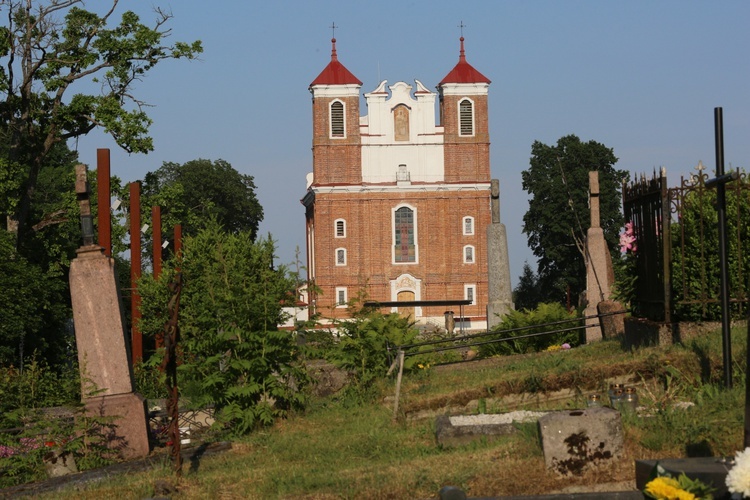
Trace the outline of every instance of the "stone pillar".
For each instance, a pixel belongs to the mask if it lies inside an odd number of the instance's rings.
[[[491,180],[491,204],[492,222],[487,229],[488,277],[488,286],[489,290],[487,310],[487,326],[490,330],[499,323],[502,316],[514,309],[512,296],[507,238],[505,226],[500,221],[499,188],[499,182],[496,178]]]
[[[600,224],[599,185],[597,170],[589,172],[590,194],[589,198],[591,219],[591,226],[587,231],[585,247],[585,255],[587,283],[586,294],[587,305],[584,314],[588,316],[598,314],[597,306],[600,302],[609,300],[611,287],[614,280],[614,276],[611,258]],[[598,318],[591,318],[586,320],[586,324],[592,326],[586,329],[586,342],[601,340],[602,335]]]
[[[102,429],[107,436],[110,447],[118,449],[124,458],[145,457],[150,451],[148,437],[147,412],[145,399],[134,391],[133,378],[124,325],[123,309],[116,277],[113,259],[106,256],[102,247],[90,243],[89,232],[84,222],[84,245],[76,251],[78,255],[71,263],[69,276],[74,323],[82,387],[82,397],[87,413],[97,416],[114,417],[113,429]],[[78,165],[76,188],[82,208],[88,207],[88,190],[84,165]]]
[[[145,398],[133,392],[133,379],[125,335],[122,306],[115,276],[114,260],[105,255],[102,247],[92,245],[81,247],[78,251],[78,257],[71,262],[70,283],[79,364],[81,372],[83,401],[88,413],[100,416],[116,417],[115,426],[108,436],[111,445],[121,451],[124,458],[145,457],[150,451],[149,446]]]

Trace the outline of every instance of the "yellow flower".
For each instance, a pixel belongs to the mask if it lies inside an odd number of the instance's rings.
[[[695,500],[695,495],[680,488],[680,486],[677,480],[667,477],[658,477],[646,484],[645,492],[655,498],[661,500]]]

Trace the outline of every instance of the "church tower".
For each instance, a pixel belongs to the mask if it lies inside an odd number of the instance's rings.
[[[317,291],[310,294],[311,309],[325,318],[347,318],[347,302],[360,297],[381,302],[423,302],[416,305],[391,308],[420,322],[442,327],[446,308],[424,302],[470,300],[457,320],[464,329],[486,328],[488,293],[486,228],[491,224],[488,101],[489,80],[466,61],[463,36],[461,40],[459,62],[438,85],[435,93],[416,79],[413,86],[402,81],[390,85],[384,80],[364,96],[367,114],[360,116],[360,81],[339,62],[334,38],[330,62],[310,85],[313,104],[313,171],[307,176],[307,191],[302,201],[306,209],[307,253],[308,276],[314,283]],[[435,122],[437,100],[441,123]]]

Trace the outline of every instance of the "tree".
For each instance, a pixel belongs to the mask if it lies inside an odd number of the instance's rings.
[[[5,208],[17,223],[17,247],[21,248],[31,229],[30,217],[32,202],[39,176],[54,145],[85,134],[99,126],[112,136],[121,147],[130,152],[147,152],[154,149],[148,131],[151,121],[144,111],[145,103],[132,95],[133,88],[155,65],[166,59],[194,58],[202,51],[201,42],[165,44],[170,31],[166,26],[172,15],[157,8],[153,27],[146,26],[133,11],[124,12],[118,25],[110,29],[106,28],[113,19],[119,0],[111,0],[108,10],[102,16],[81,8],[83,0],[1,0],[0,11],[7,24],[0,27],[0,95],[0,118],[9,147],[8,159],[1,166],[5,173],[0,180],[6,188],[15,188],[17,201]],[[75,88],[84,89],[91,81],[102,89],[99,94],[71,94]]]
[[[618,233],[623,224],[621,208],[621,185],[628,177],[628,172],[613,168],[617,160],[612,149],[594,141],[583,143],[575,134],[560,138],[555,146],[550,146],[537,141],[533,143],[529,169],[522,172],[522,188],[530,194],[529,208],[524,217],[524,231],[527,235],[529,245],[538,260],[538,276],[541,290],[546,293],[544,300],[564,303],[568,286],[573,297],[577,297],[585,288],[585,262],[583,256],[583,241],[589,224],[588,193],[588,171],[599,171],[601,225],[611,253],[615,252],[618,239]]]
[[[516,310],[521,310],[525,309],[532,310],[542,301],[542,292],[539,285],[539,281],[537,276],[532,269],[528,262],[524,262],[523,272],[516,287],[513,292],[513,298]]]
[[[166,162],[157,171],[148,173],[144,179],[143,196],[146,206],[158,205],[162,207],[162,218],[166,227],[172,227],[178,223],[183,225],[183,235],[194,235],[211,220],[215,219],[226,231],[234,233],[247,231],[253,240],[256,238],[259,224],[263,217],[263,210],[256,197],[253,176],[241,174],[227,162],[221,159],[214,161],[203,159],[196,159],[183,164]]]

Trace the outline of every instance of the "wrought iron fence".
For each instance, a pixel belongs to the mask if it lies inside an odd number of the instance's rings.
[[[663,170],[649,179],[644,176],[629,184],[623,184],[623,203],[625,219],[632,222],[637,244],[635,255],[637,280],[633,310],[636,315],[656,320],[714,320],[720,318],[720,285],[718,247],[718,225],[715,207],[716,191],[705,186],[709,176],[700,162],[696,174],[681,178],[678,187],[668,188],[666,174]],[[740,173],[738,180],[727,184],[727,243],[730,274],[730,299],[733,317],[743,317],[746,308],[750,261],[750,253],[746,249],[750,236],[750,180],[746,173]]]

